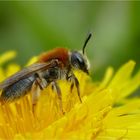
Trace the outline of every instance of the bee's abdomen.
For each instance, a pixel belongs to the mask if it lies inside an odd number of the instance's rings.
[[[6,102],[12,101],[21,97],[27,94],[28,91],[31,90],[32,85],[35,80],[35,78],[36,77],[32,76],[24,79],[22,79],[10,86],[4,89],[3,89],[0,99],[1,101]]]

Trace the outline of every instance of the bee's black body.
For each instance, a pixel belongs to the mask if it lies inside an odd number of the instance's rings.
[[[26,93],[30,90],[31,90],[32,85],[35,80],[35,76],[30,76],[30,77],[23,79],[20,80],[12,85],[11,85],[8,87],[4,89],[3,89],[1,97],[4,101],[8,101],[12,100],[10,101],[20,98],[22,96],[26,95]]]
[[[35,75],[32,75],[20,80],[13,84],[3,89],[1,96],[1,101],[2,99],[5,103],[5,101],[7,102],[15,100],[27,94],[31,89],[33,84],[36,80],[39,77],[37,73],[33,74]],[[47,70],[40,73],[42,74],[41,77],[42,78],[45,80],[45,87],[54,80],[59,78],[57,77],[60,77],[58,71],[60,69],[56,68],[50,68]],[[41,86],[40,84],[40,88],[43,89]]]

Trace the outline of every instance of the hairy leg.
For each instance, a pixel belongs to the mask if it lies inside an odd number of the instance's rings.
[[[60,88],[56,81],[54,81],[52,82],[53,90],[54,88],[58,96],[59,101],[59,105],[62,113],[64,116],[65,112],[63,110],[62,100],[62,96]]]
[[[80,95],[80,91],[79,82],[75,75],[73,74],[70,75],[72,76],[69,76],[67,80],[71,82],[72,82],[70,89],[72,93],[72,91],[75,84],[76,87],[78,96],[81,103],[82,103],[82,100]]]

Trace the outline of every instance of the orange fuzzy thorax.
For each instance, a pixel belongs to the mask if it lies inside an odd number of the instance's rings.
[[[63,63],[65,65],[67,65],[69,60],[68,51],[68,49],[64,48],[56,48],[52,50],[44,53],[39,56],[38,62],[47,62],[53,59],[57,59]]]

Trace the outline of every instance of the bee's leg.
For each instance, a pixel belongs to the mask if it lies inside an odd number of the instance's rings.
[[[70,88],[71,94],[74,87],[74,83],[73,81],[70,87]]]
[[[71,80],[75,82],[73,83],[72,82],[71,89],[72,90],[74,85],[75,83],[75,85],[77,89],[77,93],[80,101],[82,104],[82,100],[80,95],[80,91],[79,82],[75,75],[73,73],[70,78],[73,79]]]
[[[37,82],[41,90],[42,90],[46,87],[47,87],[48,84],[46,80],[38,73],[36,73],[37,79],[36,77],[36,82]]]
[[[62,113],[64,116],[65,112],[63,110],[62,100],[62,96],[60,88],[56,82],[57,81],[53,81],[52,83],[53,89],[55,89],[57,93],[59,101],[59,105]]]
[[[72,92],[72,91],[74,87],[74,83],[73,76],[71,74],[69,77],[69,72],[70,74],[69,70],[66,74],[66,80],[69,82],[71,82],[70,89],[71,94]]]
[[[32,109],[34,116],[35,114],[35,110],[38,100],[38,99],[40,95],[40,91],[41,89],[40,88],[41,84],[40,87],[37,81],[35,81],[32,86],[31,92],[32,94]]]
[[[72,93],[72,90],[74,86],[75,85],[77,89],[77,93],[80,101],[82,104],[82,100],[80,94],[79,82],[75,75],[72,73],[71,76],[68,77],[68,80],[72,82],[70,89]]]
[[[35,109],[38,101],[38,99],[40,95],[40,91],[44,89],[44,88],[48,86],[48,84],[44,78],[43,79],[40,75],[36,75],[38,76],[34,82],[32,86],[31,92],[32,94],[32,105],[33,113],[35,113]]]
[[[67,81],[71,82],[70,89],[71,94],[74,87],[74,81],[72,76],[68,76],[70,77],[67,77]]]
[[[80,94],[80,90],[79,83],[78,79],[74,76],[75,85],[77,89],[78,96],[81,103],[82,103],[82,100]]]

